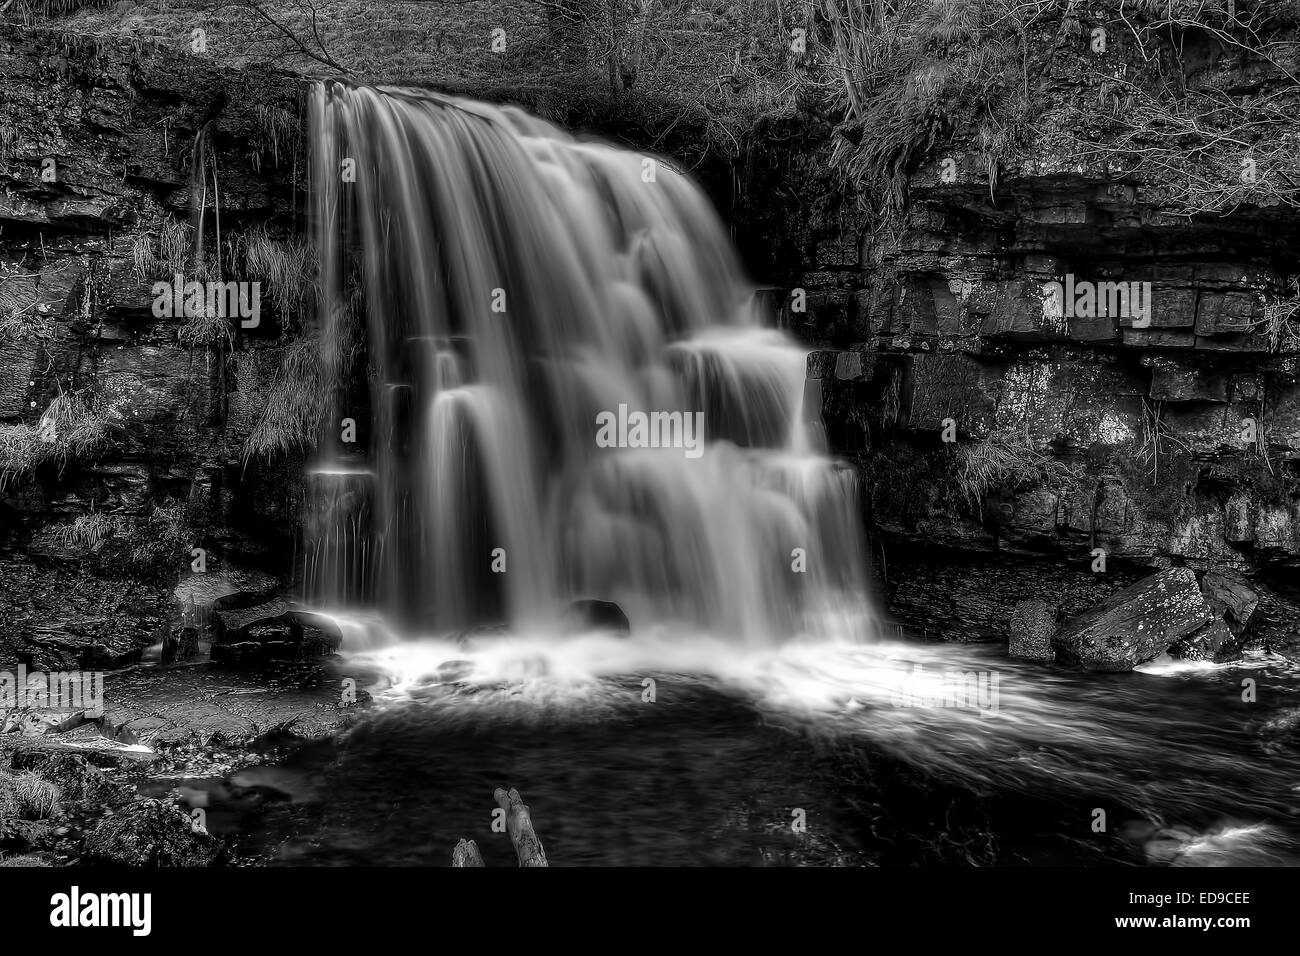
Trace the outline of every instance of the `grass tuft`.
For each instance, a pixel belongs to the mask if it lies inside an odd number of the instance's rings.
[[[992,432],[980,442],[958,444],[957,451],[957,486],[971,508],[978,510],[988,492],[998,487],[1019,488],[1039,483],[1056,484],[1074,475],[1067,465],[1035,447],[1028,434],[1021,428],[1007,428]]]
[[[56,813],[60,799],[60,792],[57,786],[32,773],[11,773],[0,771],[0,818],[47,819]]]
[[[321,424],[332,399],[331,386],[326,377],[320,353],[320,334],[312,332],[294,341],[286,348],[282,357],[280,370],[273,383],[262,414],[243,446],[242,457],[245,462],[255,457],[270,458],[303,450],[314,446],[318,440]]]
[[[314,251],[307,242],[297,238],[282,240],[272,238],[263,225],[249,230],[240,237],[237,244],[243,255],[246,275],[263,279],[273,300],[277,315],[283,320],[295,320],[300,327],[305,315],[315,304],[316,293],[314,281],[315,261]]]
[[[97,552],[107,540],[113,537],[118,531],[118,523],[114,518],[93,510],[93,503],[91,513],[77,517],[74,521],[62,526],[55,531],[56,539],[64,549]]]
[[[0,490],[16,478],[30,474],[45,463],[54,463],[61,471],[70,461],[88,459],[107,444],[121,414],[101,397],[87,391],[62,393],[51,403],[36,424],[0,425]]]

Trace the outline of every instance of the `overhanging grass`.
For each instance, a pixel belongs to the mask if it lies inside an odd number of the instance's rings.
[[[978,510],[987,494],[996,487],[1006,487],[1013,490],[1040,483],[1058,484],[1073,474],[1067,465],[1037,448],[1028,434],[1022,428],[1006,428],[991,433],[980,441],[959,443],[956,449],[957,485],[963,497],[972,508]]]
[[[36,424],[0,425],[0,489],[16,478],[30,474],[43,464],[54,463],[61,471],[70,461],[88,459],[108,444],[120,414],[92,392],[88,390],[83,392],[66,392],[57,396]]]
[[[263,412],[243,446],[241,456],[246,463],[252,458],[272,458],[305,450],[314,446],[319,438],[321,425],[332,400],[332,386],[327,380],[321,358],[319,333],[314,331],[294,341],[285,349],[281,359],[281,367],[271,386]]]

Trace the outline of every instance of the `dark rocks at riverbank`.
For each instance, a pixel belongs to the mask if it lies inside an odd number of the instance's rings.
[[[141,867],[172,867],[205,866],[215,863],[221,851],[221,844],[203,829],[200,822],[172,802],[148,799],[132,803],[113,815],[104,819],[85,839],[85,853],[89,861]]]
[[[1093,671],[1126,671],[1164,655],[1184,660],[1222,662],[1240,660],[1246,648],[1269,649],[1266,637],[1254,625],[1260,620],[1255,613],[1266,597],[1241,576],[1230,572],[1207,572],[1198,576],[1191,568],[1176,568],[1143,578],[1057,624],[1053,606],[1042,600],[1023,600],[1016,605],[1010,617],[1008,652],[1015,657],[1059,662]]]
[[[1052,645],[1063,662],[1098,671],[1124,671],[1156,658],[1177,643],[1200,631],[1212,622],[1212,611],[1201,592],[1194,574],[1190,569],[1174,569],[1147,578],[1119,592],[1101,604],[1061,625],[1052,638]]]

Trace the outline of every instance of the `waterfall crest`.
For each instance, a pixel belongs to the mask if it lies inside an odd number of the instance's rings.
[[[314,87],[311,104],[313,222],[322,284],[320,319],[323,363],[337,396],[311,482],[314,496],[307,531],[306,597],[319,608],[373,608],[404,633],[443,633],[498,619],[520,629],[553,629],[572,599],[617,601],[633,623],[677,624],[754,645],[871,622],[857,476],[823,451],[819,421],[803,409],[806,349],[779,331],[763,327],[755,293],[710,202],[688,178],[665,161],[573,137],[521,111],[419,91],[326,84]],[[348,357],[364,338],[369,408],[349,390]],[[363,331],[351,329],[348,308],[364,292]],[[341,421],[358,422],[357,445],[339,442]],[[702,443],[691,449],[691,424],[702,421]]]

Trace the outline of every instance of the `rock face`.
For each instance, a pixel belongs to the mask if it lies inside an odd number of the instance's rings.
[[[1162,654],[1176,643],[1202,630],[1213,622],[1213,613],[1201,592],[1193,572],[1184,568],[1170,570],[1147,578],[1119,592],[1098,606],[1063,623],[1053,638],[1052,643],[1062,661],[1096,671],[1127,671]]]
[[[1034,660],[1049,661],[1055,659],[1055,651],[1052,645],[1052,638],[1056,629],[1056,609],[1045,601],[1037,600],[1019,601],[1012,612],[1009,628],[1010,636],[1008,651],[1012,657]]]
[[[1115,592],[1139,576],[1174,566],[1239,573],[1260,593],[1254,639],[1286,654],[1298,645],[1285,583],[1300,569],[1300,340],[1297,335],[1300,216],[1296,203],[1260,193],[1209,216],[1185,206],[1183,166],[1150,166],[1117,181],[1115,127],[1096,104],[1114,75],[1152,92],[1161,83],[1110,1],[1088,14],[1111,31],[1106,54],[1098,58],[1064,26],[1075,13],[1040,11],[1028,49],[1040,107],[1010,154],[992,162],[976,118],[957,117],[936,146],[915,151],[905,172],[908,203],[887,215],[878,194],[839,186],[826,171],[846,140],[828,136],[820,154],[813,145],[826,130],[809,120],[791,147],[774,137],[748,169],[750,201],[733,214],[757,272],[788,292],[781,322],[817,344],[807,369],[833,450],[856,460],[865,476],[868,524],[887,558],[883,592],[901,620],[961,639],[1006,639],[1009,607],[977,593],[952,598],[953,625],[934,612],[954,590],[972,591],[950,569],[985,564],[1011,598],[1048,600],[1066,576],[1083,588]],[[1266,58],[1225,56],[1206,33],[1200,53],[1164,48],[1194,98],[1247,87],[1286,101],[1289,117],[1300,116],[1300,91]],[[1110,282],[1148,292],[1141,309],[1058,309],[1066,291]],[[1293,7],[1267,40],[1290,44],[1296,39]],[[955,428],[955,441],[942,440],[945,420]],[[1080,153],[1080,136],[1097,152]]]
[[[181,271],[193,279],[216,248],[228,262],[252,229],[279,238],[296,230],[295,181],[301,186],[302,151],[282,139],[276,159],[267,154],[266,121],[297,126],[300,80],[271,70],[228,70],[216,62],[137,42],[90,39],[0,22],[0,132],[0,622],[0,664],[22,658],[37,666],[119,666],[137,655],[172,609],[165,595],[198,546],[208,549],[209,570],[221,573],[223,559],[281,544],[294,523],[294,482],[256,460],[245,469],[240,450],[253,422],[231,415],[231,407],[264,407],[269,382],[279,369],[281,333],[291,330],[274,294],[266,296],[260,326],[207,340],[187,337],[187,319],[155,315],[153,285]],[[71,417],[57,418],[49,448],[68,455],[26,465],[43,417],[63,408]],[[219,172],[219,189],[192,175],[191,156],[198,152]],[[59,443],[75,421],[96,439],[84,448]],[[185,595],[201,607],[208,593],[192,584]],[[114,582],[100,587],[89,583],[87,574]],[[229,275],[224,279],[259,280],[263,276]],[[191,223],[202,204],[201,228]]]

